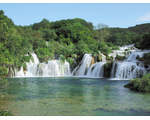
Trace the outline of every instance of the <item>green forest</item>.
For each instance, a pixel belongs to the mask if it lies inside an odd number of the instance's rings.
[[[0,10],[0,77],[2,82],[4,77],[9,73],[7,68],[14,67],[19,69],[25,62],[29,62],[32,56],[25,56],[25,54],[29,54],[34,51],[37,55],[41,62],[46,62],[51,59],[54,59],[55,55],[59,56],[63,61],[66,60],[71,64],[73,59],[77,54],[77,62],[79,62],[82,58],[85,53],[92,53],[93,56],[101,51],[104,55],[108,56],[111,50],[115,49],[119,46],[132,44],[134,43],[136,48],[145,49],[150,49],[150,23],[134,26],[136,27],[122,28],[109,28],[108,25],[102,24],[101,23],[94,27],[92,23],[79,18],[70,19],[51,22],[49,20],[45,19],[37,23],[32,24],[28,26],[20,26],[15,25],[13,21],[5,15],[3,10]],[[4,80],[1,84],[5,84]],[[110,59],[109,57],[106,59]],[[70,66],[73,68],[74,66]]]

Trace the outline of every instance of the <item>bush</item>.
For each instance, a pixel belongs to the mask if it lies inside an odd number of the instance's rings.
[[[71,70],[73,70],[75,66],[74,60],[70,58],[67,58],[67,62],[69,62]]]
[[[0,116],[12,116],[12,113],[9,111],[0,111]]]
[[[65,56],[61,56],[60,58],[63,63],[65,62],[66,58]]]
[[[4,78],[0,78],[0,87],[1,87],[7,83],[7,80]]]
[[[112,47],[112,50],[120,50],[120,49],[117,45],[116,47]]]
[[[113,60],[113,58],[112,57],[106,56],[106,60]]]
[[[125,56],[121,56],[117,54],[115,59],[118,60],[123,60],[127,58]]]
[[[145,74],[142,78],[142,79],[137,78],[129,81],[131,82],[123,87],[130,88],[132,90],[142,92],[150,92],[150,73]]]
[[[23,65],[23,69],[26,70],[27,68],[27,66],[25,62]]]
[[[92,52],[92,57],[95,57],[97,53],[96,52]]]

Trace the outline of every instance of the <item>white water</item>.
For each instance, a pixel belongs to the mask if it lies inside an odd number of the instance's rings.
[[[39,76],[48,77],[46,76],[50,77],[63,76],[69,76],[71,75],[70,70],[70,64],[67,62],[66,61],[63,63],[59,60],[49,60],[47,64],[44,62],[45,63],[40,63],[38,58],[36,54],[35,53],[31,53],[32,56],[34,60],[34,62],[31,61],[31,59],[29,63],[26,63],[27,67],[27,69],[24,73],[23,68],[22,66],[20,70],[21,71],[17,71],[15,68],[15,73],[13,77],[35,77]]]
[[[82,60],[77,67],[73,70],[72,75],[79,76],[85,76],[87,71],[90,66],[92,59],[91,55],[89,54],[85,54],[82,59]]]
[[[132,51],[128,58],[125,60],[121,62],[114,62],[113,65],[111,74],[111,78],[120,79],[129,79],[140,78],[146,73],[148,69],[146,68],[144,68],[143,62],[139,61],[138,62],[137,56],[141,57],[139,58],[143,57],[144,53],[149,53],[150,51],[150,50],[145,51],[141,51],[137,50],[138,51]]]
[[[107,62],[98,62],[94,64],[91,65],[92,59],[91,54],[85,54],[81,62],[82,63],[78,63],[80,64],[73,70],[72,75],[82,77],[92,77],[92,78],[94,77],[99,78],[103,77],[104,71],[104,64]]]
[[[104,73],[104,64],[107,62],[99,62],[97,63],[96,63],[90,66],[89,70],[88,71],[86,76],[89,77],[99,77],[97,78],[103,77]]]
[[[121,47],[119,47],[119,50],[112,50],[112,53],[111,53],[107,56],[111,57],[112,55],[114,61],[115,59],[117,54],[121,56],[126,56],[127,57],[135,51],[138,51],[138,49],[134,47],[134,44],[130,44],[132,45],[125,45]],[[135,49],[133,50],[125,51],[126,49],[130,49],[131,47]],[[124,54],[125,52],[126,54],[127,55]]]
[[[115,74],[115,78],[120,79],[129,79],[140,78],[146,73],[146,69],[143,67],[137,66],[137,64],[133,62],[117,62],[116,65],[117,63],[116,73]]]
[[[91,65],[92,59],[92,58],[91,54],[85,54],[82,59],[82,60],[79,64],[73,71],[71,74],[70,70],[70,66],[69,63],[65,61],[63,64],[60,60],[49,60],[47,64],[45,62],[41,63],[40,63],[38,58],[36,54],[35,53],[31,53],[34,61],[33,63],[30,59],[30,62],[26,63],[27,67],[27,71],[23,71],[23,66],[18,72],[16,68],[13,73],[10,74],[14,77],[34,77],[38,76],[49,77],[66,76],[70,76],[89,77],[94,77],[99,78],[104,77],[104,64],[106,63],[106,59],[104,58],[105,59],[101,62],[97,62],[96,60],[96,63]],[[150,51],[150,50],[141,51],[135,48],[134,50],[129,50],[126,55],[127,59],[121,62],[114,62],[112,67],[111,76],[112,79],[117,79],[121,80],[124,79],[128,79],[141,78],[147,71],[150,67],[149,65],[149,68],[144,68],[144,66],[142,62],[137,60],[137,56],[142,57],[143,57],[144,53],[149,53]],[[121,50],[124,50],[128,48],[126,45],[124,49],[122,46]],[[12,68],[11,71],[13,71]]]

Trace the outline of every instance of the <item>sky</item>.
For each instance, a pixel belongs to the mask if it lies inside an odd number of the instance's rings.
[[[149,23],[150,23],[150,3],[0,3],[0,10],[3,10],[5,15],[9,18],[11,18],[16,25],[22,25],[22,26],[26,25],[30,25],[41,21],[45,19],[49,20],[50,22],[55,21],[53,22],[58,21],[64,19],[68,19],[79,18],[83,19],[88,22],[92,22],[94,26],[95,26],[100,23],[107,25],[110,27],[115,27],[126,28],[134,26],[138,24]]]

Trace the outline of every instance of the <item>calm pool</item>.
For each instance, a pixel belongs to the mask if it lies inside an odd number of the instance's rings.
[[[59,77],[36,77],[32,78],[7,78],[8,84],[2,89],[0,91],[2,95],[0,98],[0,110],[10,110],[14,115],[25,116],[144,116],[150,116],[150,93],[140,93],[132,91],[129,89],[124,87],[125,83],[126,84],[130,82],[127,80],[110,80],[105,78],[97,79],[86,78],[66,77],[61,78]]]

